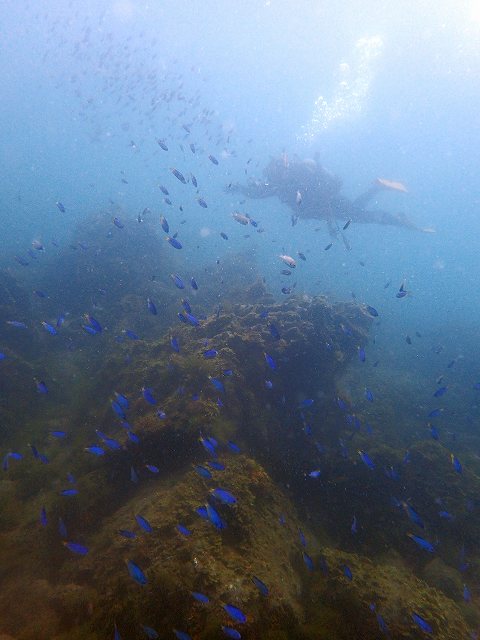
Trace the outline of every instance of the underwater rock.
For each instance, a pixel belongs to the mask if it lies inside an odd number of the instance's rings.
[[[149,480],[114,513],[102,521],[92,541],[90,553],[79,562],[65,561],[60,576],[67,582],[88,582],[97,592],[92,599],[91,629],[106,638],[111,630],[113,618],[126,637],[133,637],[142,622],[158,629],[187,628],[193,637],[203,638],[218,637],[220,626],[229,624],[228,616],[222,610],[221,603],[232,603],[246,612],[248,624],[260,628],[279,629],[302,616],[299,596],[304,576],[298,532],[300,524],[290,500],[275,485],[261,466],[247,456],[231,454],[221,457],[227,469],[215,473],[216,481],[205,482],[190,468]],[[220,531],[196,513],[196,509],[210,500],[227,527]],[[224,505],[208,497],[218,481],[238,499],[234,505]],[[126,557],[142,568],[148,581],[143,588],[129,577],[125,566]],[[252,581],[254,574],[272,589],[267,598],[260,593]],[[134,514],[141,514],[153,528],[150,534],[135,525]],[[201,605],[191,597],[191,591],[205,593],[211,600],[209,605]],[[138,536],[134,540],[122,537],[117,531],[131,528]],[[176,529],[179,523],[192,532],[187,538]],[[311,540],[310,534],[305,530],[306,538]]]
[[[424,567],[422,573],[423,578],[427,584],[441,591],[454,600],[460,600],[463,589],[463,582],[460,572],[453,568],[447,565],[439,558],[435,558]]]
[[[411,617],[414,612],[426,620],[433,630],[433,637],[441,640],[468,639],[468,630],[460,610],[453,601],[415,576],[405,567],[374,563],[366,557],[325,547],[321,552],[329,572],[313,574],[308,593],[310,604],[306,614],[307,620],[304,630],[323,629],[322,633],[311,638],[374,638],[384,636],[412,640],[422,637],[422,633]],[[350,569],[353,578],[349,579],[345,574],[345,565]],[[388,630],[381,631],[382,619]]]

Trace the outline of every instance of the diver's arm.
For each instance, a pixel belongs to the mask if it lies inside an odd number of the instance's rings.
[[[258,199],[272,197],[276,195],[277,189],[270,184],[258,181],[250,181],[246,186],[239,183],[235,183],[228,186],[226,190],[233,193],[239,193],[249,198]]]

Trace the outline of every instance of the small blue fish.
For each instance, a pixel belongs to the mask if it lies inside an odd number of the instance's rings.
[[[435,425],[430,425],[430,433],[432,438],[437,441],[439,440],[439,433],[437,427],[433,426]]]
[[[171,337],[170,343],[173,350],[177,353],[181,352],[180,351],[179,343],[177,338],[175,337]]]
[[[44,321],[41,322],[42,326],[52,335],[58,335],[58,333],[55,327]]]
[[[216,389],[222,393],[225,393],[225,388],[222,382],[217,378],[210,376],[209,375],[209,379],[212,384]]]
[[[187,299],[183,299],[182,298],[181,303],[183,307],[186,312],[191,314],[192,310],[189,302]]]
[[[200,465],[196,465],[195,464],[194,469],[197,473],[197,474],[206,479],[211,479],[212,475],[210,471],[206,468]]]
[[[363,348],[359,348],[358,353],[358,355],[360,362],[365,362],[366,358],[365,350]]]
[[[147,298],[147,308],[149,312],[153,315],[157,315],[157,310],[156,306],[153,301],[149,298]]]
[[[366,399],[370,402],[373,402],[374,400],[373,392],[370,390],[366,388],[365,389],[365,395]]]
[[[107,447],[113,450],[118,450],[122,448],[122,445],[116,440],[107,436],[107,435],[102,432],[96,429],[96,433],[103,443],[107,445]]]
[[[221,518],[217,511],[208,503],[205,505],[206,509],[208,518],[211,523],[219,530],[226,529],[226,524]]]
[[[452,464],[454,469],[458,474],[462,474],[463,471],[462,466],[460,462],[456,456],[453,455],[455,454],[450,454]]]
[[[428,418],[437,417],[441,415],[443,409],[437,408],[429,412],[427,415]]]
[[[264,357],[267,364],[271,369],[275,371],[276,369],[276,364],[274,360],[268,353],[264,352]]]
[[[47,394],[48,392],[48,388],[45,382],[43,381],[41,381],[35,380],[36,388],[38,393],[43,394]]]
[[[304,534],[302,530],[299,527],[298,531],[300,543],[305,549],[307,545],[307,542]]]
[[[114,393],[119,404],[119,405],[125,409],[129,409],[129,400],[123,395],[115,391]]]
[[[416,512],[412,506],[405,502],[403,502],[402,505],[411,521],[421,528],[424,529],[425,527],[424,523],[417,512]]]
[[[44,505],[41,509],[40,514],[40,522],[41,526],[45,527],[48,523],[46,509]]]
[[[182,249],[182,245],[177,239],[173,237],[167,236],[167,240],[171,246],[175,248],[176,249]]]
[[[61,439],[65,438],[67,435],[68,434],[64,431],[60,430],[52,430],[48,432],[51,436],[56,438]]]
[[[203,208],[208,208],[208,206],[206,202],[203,197],[198,197],[197,200],[198,204]]]
[[[302,554],[304,562],[309,572],[314,570],[314,566],[313,559],[304,551],[302,551]]]
[[[321,471],[318,469],[314,469],[316,470],[313,470],[308,473],[308,476],[315,479],[320,477],[321,475]]]
[[[72,542],[68,542],[64,541],[63,543],[66,548],[67,548],[74,553],[75,553],[79,555],[85,555],[88,553],[89,549],[85,546],[78,543]]]
[[[148,640],[158,640],[160,637],[156,630],[151,627],[145,625],[141,625],[143,630],[148,638],[150,639]]]
[[[233,441],[229,440],[227,443],[228,448],[234,453],[239,454],[241,451],[239,447]]]
[[[97,456],[101,456],[105,455],[105,450],[101,447],[97,445],[91,445],[93,446],[86,447],[85,450]]]
[[[348,565],[343,565],[343,572],[346,578],[350,581],[353,579],[353,575],[350,568],[349,569]]]
[[[353,519],[351,526],[351,532],[352,534],[356,534],[358,530],[357,527],[357,520],[355,515],[354,514]]]
[[[27,327],[25,323],[20,321],[12,320],[7,320],[6,323],[7,324],[16,328],[22,328],[26,329]]]
[[[267,597],[269,594],[269,589],[265,583],[256,576],[252,576],[252,581],[257,588],[263,596]]]
[[[120,535],[128,539],[134,539],[137,537],[135,532],[128,530],[122,529],[120,529],[116,532]]]
[[[199,439],[202,445],[208,453],[214,457],[216,457],[216,441],[215,441],[211,438],[201,436]]]
[[[194,599],[203,604],[206,604],[210,602],[210,601],[209,597],[202,593],[193,591],[192,590],[191,594]]]
[[[200,325],[200,323],[198,319],[194,316],[191,314],[187,312],[185,312],[185,317],[188,323],[196,327]]]
[[[115,401],[111,401],[111,406],[114,412],[122,419],[126,419],[126,415],[123,409],[119,403]]]
[[[66,209],[62,202],[58,201],[55,203],[60,212],[65,213],[66,211]]]
[[[414,612],[411,617],[412,617],[413,622],[419,626],[421,630],[425,632],[425,633],[432,634],[433,630],[429,623],[428,623],[418,614]]]
[[[181,182],[184,184],[186,184],[186,180],[182,173],[176,169],[175,168],[171,168],[170,170],[175,177]]]
[[[136,516],[135,514],[135,519],[140,527],[145,531],[150,534],[153,530],[152,527],[148,521],[142,516],[138,514]]]
[[[378,317],[379,315],[378,311],[373,307],[369,305],[366,305],[366,309],[369,314],[373,317]]]
[[[178,640],[192,640],[191,636],[186,632],[175,629],[173,629],[173,631],[177,639]]]
[[[179,274],[175,274],[173,272],[170,276],[173,282],[178,289],[184,289],[185,285],[182,279]]]
[[[204,350],[203,357],[206,359],[211,359],[215,358],[218,354],[218,351],[214,349],[210,349],[205,351]]]
[[[93,328],[97,333],[102,333],[102,327],[100,323],[91,315],[90,314],[86,314],[85,313],[84,318]]]
[[[120,221],[118,217],[114,217],[113,219],[113,223],[117,228],[122,229],[124,228],[124,226],[122,222]]]
[[[192,276],[190,281],[192,289],[197,290],[198,290],[198,285],[194,277],[193,278]]]
[[[372,470],[375,468],[375,464],[367,453],[359,449],[358,453],[360,456],[362,460],[367,467]]]
[[[132,340],[138,340],[140,339],[138,335],[136,333],[129,329],[124,330],[124,331],[128,338]]]
[[[147,584],[147,579],[145,575],[138,565],[136,565],[133,561],[127,560],[127,568],[130,575],[138,584],[143,585]]]
[[[79,490],[71,488],[73,489],[65,489],[60,492],[60,495],[65,496],[73,496],[78,494],[78,491]]]
[[[222,632],[229,638],[233,640],[241,640],[242,637],[239,631],[231,627],[229,627],[222,625],[221,628]]]
[[[280,340],[281,337],[278,329],[273,323],[269,323],[269,327],[270,333],[273,339],[276,340]]]
[[[236,504],[237,500],[231,493],[224,489],[220,488],[217,488],[211,491],[212,496],[218,500],[223,504]]]
[[[314,403],[315,402],[314,399],[304,399],[304,400],[300,402],[299,407],[300,409],[307,408],[311,407]]]
[[[428,541],[425,539],[415,535],[411,533],[407,533],[407,536],[411,539],[421,548],[430,553],[434,553],[434,548],[432,544]]]
[[[211,155],[208,156],[208,157],[211,162],[216,165],[220,164],[219,163],[215,156]]]
[[[183,525],[182,524],[178,524],[176,527],[177,531],[181,534],[186,537],[190,536],[192,533],[192,531],[187,528]]]
[[[165,233],[168,233],[169,231],[169,225],[166,218],[162,215],[160,218],[160,223]]]
[[[149,404],[156,405],[157,403],[153,395],[153,391],[151,388],[147,388],[143,387],[142,389],[142,393],[143,397]]]
[[[439,388],[434,392],[433,396],[437,398],[442,396],[447,392],[448,388],[449,387],[444,386]]]
[[[439,511],[438,513],[439,517],[440,517],[447,520],[452,520],[454,519],[454,515],[446,511]]]
[[[206,506],[201,506],[196,509],[196,512],[202,519],[209,520],[208,514]]]
[[[237,607],[231,604],[226,604],[222,607],[232,619],[238,623],[242,624],[246,623],[247,619],[246,615]]]
[[[82,325],[82,329],[87,333],[91,335],[97,335],[98,332],[92,327],[88,325]]]
[[[224,465],[220,462],[216,460],[209,460],[207,464],[213,469],[218,471],[222,471],[225,470],[225,465]]]

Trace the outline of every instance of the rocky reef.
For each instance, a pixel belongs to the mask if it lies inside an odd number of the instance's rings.
[[[174,637],[172,629],[185,630],[196,640],[221,638],[221,626],[234,627],[249,640],[419,638],[423,633],[411,618],[414,612],[423,617],[440,640],[468,638],[468,628],[478,623],[476,609],[462,602],[459,572],[451,567],[458,545],[458,526],[470,530],[465,535],[470,545],[478,526],[475,515],[465,513],[442,538],[442,564],[431,566],[405,534],[413,529],[400,502],[391,506],[392,494],[408,495],[429,519],[442,474],[444,451],[435,443],[418,443],[402,473],[402,489],[386,479],[382,468],[401,468],[403,453],[389,446],[386,432],[373,438],[360,410],[355,414],[336,384],[367,339],[372,318],[361,304],[332,304],[325,298],[292,297],[277,303],[259,282],[250,283],[197,324],[177,323],[150,340],[119,341],[115,348],[103,351],[88,386],[95,396],[79,394],[74,413],[57,415],[58,422],[69,421],[72,437],[67,447],[45,441],[51,465],[24,462],[10,469],[0,488],[4,517],[0,557],[4,582],[0,597],[0,631],[19,640],[111,639],[115,624],[124,639],[151,637],[142,625],[158,630],[158,637]],[[130,399],[124,416],[115,415],[110,405],[115,390]],[[68,531],[67,540],[88,546],[86,555],[72,553],[58,529],[59,517]],[[67,498],[61,494],[66,470],[74,474],[79,494]],[[479,490],[479,480],[470,472],[459,487],[459,498]],[[246,614],[246,622],[233,621],[223,607],[230,603]],[[131,578],[126,566],[130,560],[143,571],[145,585]],[[236,498],[225,504],[212,493],[221,486]],[[106,452],[99,458],[84,450],[96,440]],[[374,469],[363,463],[356,450],[367,450],[375,461]],[[38,525],[38,514],[44,504],[49,519],[45,527]],[[223,526],[204,513],[207,505],[215,509]],[[190,592],[207,593],[210,602],[201,603]],[[428,463],[432,481],[417,476]],[[135,517],[140,515],[149,525],[146,530]],[[352,516],[358,521],[358,530],[352,531]]]

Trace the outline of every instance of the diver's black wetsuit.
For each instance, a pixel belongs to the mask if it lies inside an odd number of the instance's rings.
[[[370,200],[380,191],[386,188],[380,183],[376,183],[364,193],[352,201],[340,193],[342,184],[339,178],[331,174],[319,164],[312,160],[301,161],[296,159],[288,162],[281,158],[275,158],[269,163],[263,172],[264,181],[251,181],[246,185],[231,185],[230,190],[255,199],[273,197],[277,197],[291,209],[295,218],[313,218],[327,221],[331,233],[335,235],[338,230],[336,220],[351,220],[358,223],[369,223],[396,226],[418,230],[427,231],[418,227],[403,214],[394,214],[381,210],[369,210],[365,208]]]

